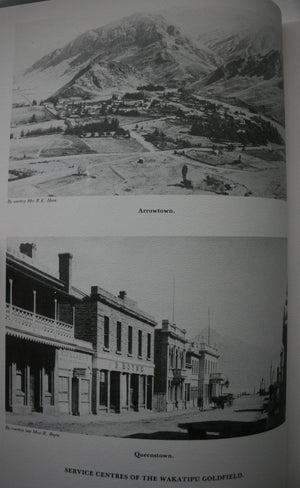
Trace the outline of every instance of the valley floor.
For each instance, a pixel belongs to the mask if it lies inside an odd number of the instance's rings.
[[[55,196],[125,195],[131,194],[140,195],[157,194],[161,195],[174,194],[221,194],[284,199],[286,195],[285,164],[281,161],[251,161],[241,165],[232,163],[234,155],[228,153],[228,164],[212,164],[204,157],[197,155],[197,160],[191,157],[188,150],[184,152],[169,150],[164,151],[150,150],[146,152],[118,152],[91,154],[82,154],[59,157],[41,157],[10,162],[10,180],[8,186],[8,198]],[[185,164],[187,168],[187,184],[183,184],[182,169]]]

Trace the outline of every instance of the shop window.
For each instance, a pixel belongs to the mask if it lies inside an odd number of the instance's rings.
[[[99,401],[100,405],[105,406],[107,405],[107,372],[103,371],[101,371],[100,376],[100,397]]]

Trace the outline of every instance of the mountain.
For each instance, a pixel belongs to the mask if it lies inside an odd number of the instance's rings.
[[[180,29],[169,23],[160,15],[135,14],[103,27],[89,31],[81,35],[65,46],[50,53],[36,62],[25,72],[22,82],[28,82],[33,79],[43,78],[49,89],[49,94],[62,97],[67,97],[76,95],[92,97],[97,96],[108,90],[117,89],[121,90],[135,88],[139,84],[152,82],[157,83],[172,84],[188,83],[208,75],[217,65],[217,58],[209,48],[201,48],[194,42],[182,33]]]
[[[232,27],[213,30],[208,34],[191,38],[162,15],[138,13],[101,27],[85,32],[61,48],[51,52],[34,63],[15,84],[15,91],[25,95],[30,99],[67,98],[75,96],[82,98],[95,98],[137,89],[138,85],[156,83],[171,87],[185,86],[193,93],[230,103],[237,106],[244,106],[283,123],[284,117],[282,90],[283,86],[282,73],[281,37],[279,33],[268,25],[254,27],[249,20],[249,28],[244,28],[245,22],[232,33]]]
[[[283,85],[283,65],[280,41],[281,37],[272,29],[263,29],[253,30],[246,29],[234,34],[222,34],[199,37],[202,42],[222,59],[222,63],[211,73],[204,78],[192,84],[191,88],[197,92],[221,100],[226,100],[234,104],[247,106],[281,122],[284,122],[284,110],[282,93]]]
[[[237,56],[227,62],[217,69],[202,82],[205,86],[209,85],[220,80],[227,80],[236,76],[243,77],[259,77],[265,80],[271,79],[275,77],[282,77],[282,59],[280,53],[274,50],[272,50],[267,53],[262,55],[260,54],[245,56]]]
[[[268,385],[271,359],[263,348],[248,344],[242,340],[221,334],[212,329],[210,331],[211,343],[216,345],[220,353],[220,357],[218,363],[218,372],[222,372],[228,377],[230,385],[229,391],[235,393],[246,391],[253,392],[254,388],[257,390],[262,376]],[[207,341],[208,334],[207,329],[203,329],[193,340],[195,342]],[[278,351],[278,364],[279,362],[279,355],[280,351]],[[276,367],[275,362],[272,367]]]
[[[219,29],[208,34],[197,36],[200,42],[220,57],[223,61],[227,62],[238,57],[245,57],[259,55],[263,56],[272,50],[281,51],[281,32],[274,27],[271,23],[268,27],[267,25],[256,27],[252,24],[251,28],[242,28],[238,29],[234,32]]]

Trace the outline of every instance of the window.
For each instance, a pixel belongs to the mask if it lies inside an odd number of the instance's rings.
[[[22,363],[22,365],[17,364],[16,368],[15,387],[19,392],[21,392],[25,393],[25,383],[26,385],[25,376],[25,367]]]
[[[53,370],[49,368],[45,368],[44,381],[44,388],[45,392],[50,393],[52,394],[54,390],[53,383],[54,383]]]
[[[104,346],[107,350],[109,347],[109,317],[105,316],[104,319]]]
[[[185,366],[184,353],[182,350],[181,355],[181,368],[184,368]]]
[[[174,349],[172,348],[170,348],[170,368],[174,368]]]
[[[121,352],[122,344],[122,326],[121,322],[117,321],[117,352]]]
[[[128,326],[128,354],[132,355],[132,326]]]
[[[103,369],[100,373],[100,388],[99,393],[100,397],[99,400],[99,404],[103,406],[107,406],[107,371],[103,371]]]
[[[191,397],[191,385],[188,383],[189,384],[185,384],[185,399],[186,401],[190,401]]]
[[[142,332],[140,329],[138,332],[138,356],[141,357],[142,357]]]
[[[147,358],[150,359],[151,357],[151,335],[149,332],[147,335]]]

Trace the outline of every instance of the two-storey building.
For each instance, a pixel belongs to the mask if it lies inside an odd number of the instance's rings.
[[[182,409],[186,408],[186,380],[187,376],[186,361],[186,346],[187,342],[185,330],[178,327],[167,320],[162,320],[162,328],[155,331],[155,384],[154,388],[156,401],[156,408],[160,411],[171,411],[175,409]]]
[[[221,396],[226,379],[223,373],[218,372],[218,364],[219,352],[217,348],[203,341],[199,343],[197,341],[193,342],[187,339],[185,329],[182,329],[166,320],[162,320],[162,328],[155,331],[155,381],[154,385],[155,399],[155,406],[158,411],[171,411],[177,409],[184,409],[200,407],[205,408],[209,407],[214,403],[214,399]]]
[[[186,364],[187,376],[185,382],[185,398],[186,408],[193,408],[199,406],[199,389],[200,359],[200,355],[194,342],[188,342],[186,345]]]
[[[97,286],[92,286],[90,296],[72,286],[72,255],[68,253],[59,254],[59,263],[57,275],[44,269],[36,260],[34,244],[26,243],[20,245],[20,252],[7,250],[6,363],[6,407],[8,411],[24,413],[33,411],[42,412],[60,412],[72,414],[82,414],[130,410],[152,409],[154,380],[154,328],[156,323],[152,317],[139,309],[134,301],[128,298],[123,290],[117,297]]]
[[[138,308],[136,302],[128,297],[125,291],[121,291],[117,297],[98,286],[92,286],[90,295],[75,305],[75,333],[77,338],[91,341],[95,351],[93,359],[93,381],[92,408],[94,415],[103,412],[120,412],[132,410],[152,409],[153,403],[154,371],[154,328],[156,324],[154,318]]]
[[[210,406],[213,402],[213,398],[217,398],[221,396],[226,379],[225,374],[218,372],[218,360],[220,355],[217,347],[210,344],[208,342],[202,341],[197,345],[197,349],[200,355],[199,384],[199,398],[204,408]]]
[[[68,254],[59,255],[59,271],[57,275],[44,269],[35,259],[35,244],[25,243],[20,245],[20,252],[7,249],[6,300],[6,409],[12,412],[27,413],[32,411],[53,413],[58,412],[73,414],[86,414],[91,412],[92,373],[92,360],[93,350],[92,343],[75,338],[74,321],[63,321],[60,316],[60,307],[67,302],[73,308],[85,295],[71,286],[70,263],[72,257]]]

